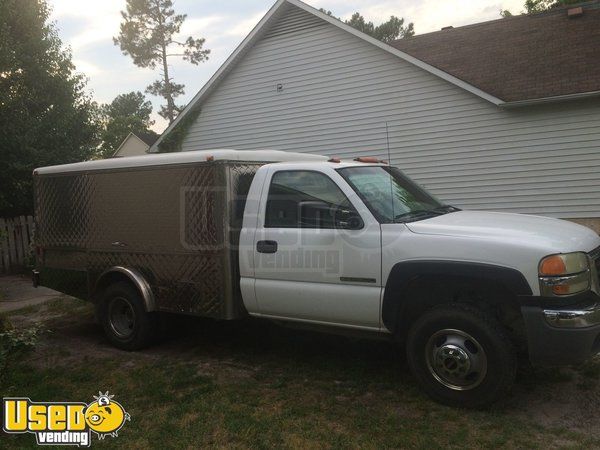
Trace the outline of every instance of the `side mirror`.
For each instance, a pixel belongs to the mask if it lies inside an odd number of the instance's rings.
[[[354,230],[358,230],[364,228],[364,223],[362,219],[359,214],[355,210],[346,208],[340,208],[336,210],[335,219],[335,227],[341,229]]]
[[[298,203],[299,209],[299,217],[301,226],[311,228],[331,228],[333,224],[333,220],[332,209],[330,205],[321,201],[303,201]]]
[[[344,208],[336,206],[320,201],[304,201],[299,203],[299,211],[300,223],[302,227],[313,228],[326,228],[354,230],[363,229],[364,223],[358,213],[353,208]]]

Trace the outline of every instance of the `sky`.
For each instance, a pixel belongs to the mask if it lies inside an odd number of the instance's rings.
[[[121,19],[120,11],[125,9],[126,0],[47,0],[52,9],[51,18],[55,23],[63,43],[71,48],[76,69],[88,77],[88,88],[98,103],[108,103],[119,94],[134,91],[143,91],[159,75],[158,71],[136,67],[129,56],[123,55],[119,47],[114,45],[112,38],[118,34]],[[181,29],[181,36],[205,37],[205,47],[211,50],[209,60],[196,66],[178,59],[172,59],[170,63],[172,76],[176,82],[185,84],[185,95],[178,98],[178,103],[184,105],[196,94],[270,8],[276,0],[174,0],[175,10],[188,16]],[[334,15],[346,20],[357,10],[368,20],[377,24],[386,20],[392,15],[405,18],[407,22],[414,22],[416,34],[431,32],[450,25],[455,27],[499,18],[500,10],[508,9],[515,13],[521,12],[524,0],[306,0],[312,7],[330,9]],[[154,106],[154,131],[161,132],[168,123],[157,114],[162,99],[148,95]]]

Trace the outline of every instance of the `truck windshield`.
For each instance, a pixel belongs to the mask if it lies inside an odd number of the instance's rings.
[[[416,221],[459,210],[449,205],[444,205],[407,177],[398,169],[393,167],[371,166],[364,167],[352,167],[337,169],[338,173],[344,178],[363,201],[380,223],[400,223]]]

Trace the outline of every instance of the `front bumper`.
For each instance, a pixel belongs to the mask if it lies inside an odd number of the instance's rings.
[[[525,324],[530,362],[535,365],[552,366],[578,364],[585,361],[600,351],[600,297],[591,291],[586,297],[586,301],[575,307],[549,309],[537,306],[522,306],[522,312]]]
[[[585,328],[594,326],[600,324],[600,303],[594,303],[580,309],[544,309],[543,312],[547,323],[554,327],[565,328]]]

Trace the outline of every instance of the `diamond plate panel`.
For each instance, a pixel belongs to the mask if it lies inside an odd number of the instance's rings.
[[[122,266],[134,268],[141,272],[150,285],[160,310],[174,312],[187,313],[216,318],[223,318],[225,314],[227,295],[224,277],[223,258],[222,254],[217,253],[209,254],[184,254],[109,252],[88,252],[88,272],[95,278],[111,267]]]
[[[225,242],[225,233],[227,226],[227,188],[225,174],[226,167],[222,164],[210,164],[196,169],[185,174],[180,185],[180,195],[182,206],[180,223],[183,227],[181,231],[182,240],[187,248],[195,250],[214,250],[223,249]]]
[[[45,249],[37,264],[43,275],[44,271],[58,273],[65,277],[87,273],[89,291],[93,289],[100,274],[115,265],[136,269],[144,275],[152,288],[159,309],[219,318],[234,318],[244,313],[236,277],[238,277],[237,253],[232,251],[230,240],[237,248],[245,199],[253,176],[260,164],[204,162],[198,164],[171,165],[36,177],[35,184],[37,233],[35,241]],[[54,285],[63,288],[70,284],[63,281]]]
[[[89,228],[89,218],[91,194],[93,190],[90,184],[90,178],[85,173],[73,176],[39,177],[34,177],[36,228],[35,238],[37,243],[45,247],[63,247],[78,248],[85,247]]]
[[[253,163],[243,163],[239,164],[232,164],[228,166],[229,176],[229,182],[231,195],[229,221],[230,231],[230,246],[236,249],[239,242],[239,237],[243,221],[243,214],[249,190],[253,179],[257,171],[261,164]]]

